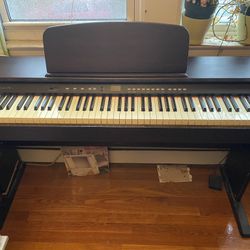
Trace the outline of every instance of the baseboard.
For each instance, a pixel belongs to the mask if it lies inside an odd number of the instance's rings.
[[[200,164],[213,165],[221,163],[227,154],[227,151],[219,150],[212,150],[204,149],[196,150],[190,149],[186,150],[174,149],[127,149],[111,148],[109,152],[110,163],[132,163],[155,164]],[[31,149],[23,148],[18,150],[19,154],[21,158],[24,162],[40,162],[44,163],[53,162],[60,153],[60,149],[56,148],[35,148]],[[63,158],[61,156],[58,160],[58,162],[63,162]]]

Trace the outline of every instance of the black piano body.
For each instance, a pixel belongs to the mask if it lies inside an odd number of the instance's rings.
[[[250,139],[250,57],[203,57],[187,58],[188,48],[188,34],[183,28],[165,25],[134,23],[102,23],[100,24],[88,24],[54,28],[49,29],[44,36],[45,53],[46,57],[0,57],[0,137],[0,141],[3,147],[26,145],[86,145],[134,147],[226,148],[231,152],[227,162],[222,171],[230,201],[242,236],[250,236],[250,229],[246,215],[240,201],[250,177],[249,157]],[[138,116],[145,111],[144,102],[150,107],[153,98],[154,106],[160,113],[167,116],[158,122],[153,122],[147,117],[146,121],[140,118],[140,122],[133,121],[127,123],[125,114],[128,110],[115,110],[123,117],[122,121],[104,123],[102,118],[92,121],[81,117],[81,123],[74,118],[73,122],[68,116],[70,109],[65,110],[66,121],[58,116],[52,120],[42,113],[52,111],[45,107],[36,109],[32,106],[27,106],[28,111],[21,105],[19,109],[14,109],[12,114],[7,108],[10,101],[18,98],[24,102],[34,103],[34,98],[42,98],[42,102],[47,105],[49,100],[52,102],[60,96],[60,103],[63,98],[67,98],[69,105],[73,99],[84,97],[86,101],[90,95],[92,101],[97,96],[101,104],[104,96],[116,102],[129,99],[131,107],[135,97],[141,106],[138,110]],[[181,101],[173,111],[178,119],[168,119],[168,110],[161,110],[162,102],[169,100],[176,106],[175,98]],[[216,112],[216,100],[219,99],[224,111]],[[196,109],[192,110],[192,106],[189,100],[196,99]],[[223,120],[218,119],[216,115],[225,112]],[[197,122],[194,115],[196,110],[200,115]],[[36,112],[40,112],[41,116],[36,119]],[[191,105],[184,111],[186,105]],[[193,118],[189,119],[189,113]],[[164,103],[165,109],[168,104]]]

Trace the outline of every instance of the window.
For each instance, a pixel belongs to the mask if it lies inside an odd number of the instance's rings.
[[[59,0],[55,1],[47,0],[27,0],[23,1],[17,0],[4,0],[8,15],[10,21],[22,21],[26,22],[39,21],[69,21],[73,20],[75,21],[98,20],[127,20],[127,0]]]

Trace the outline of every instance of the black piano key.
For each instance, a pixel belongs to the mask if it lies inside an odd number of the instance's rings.
[[[119,96],[118,99],[118,107],[117,111],[121,111],[122,103],[122,96]]]
[[[164,100],[167,113],[168,112],[170,111],[170,107],[169,103],[168,96],[164,96]]]
[[[59,105],[58,110],[61,111],[63,110],[64,105],[66,101],[67,96],[63,96]]]
[[[235,100],[233,96],[230,96],[229,99],[233,107],[236,112],[240,112],[238,111],[240,110],[238,105]]]
[[[227,97],[225,96],[223,96],[222,99],[228,111],[228,112],[232,112],[232,108],[229,102]]]
[[[73,100],[73,96],[69,96],[65,109],[65,111],[69,111]]]
[[[141,111],[144,112],[145,112],[145,97],[143,96],[141,96]]]
[[[9,102],[12,96],[11,95],[7,95],[4,99],[0,105],[0,110],[3,110],[5,107]]]
[[[170,96],[172,108],[174,112],[177,112],[177,108],[175,100],[175,97],[174,96]]]
[[[8,110],[10,110],[17,98],[17,95],[16,95],[12,96],[12,97],[6,108]]]
[[[243,106],[247,112],[250,112],[250,105],[247,101],[244,96],[240,96],[240,100]]]
[[[188,99],[191,111],[194,112],[196,111],[196,109],[192,96],[188,96]]]
[[[107,111],[111,111],[112,103],[112,96],[108,96],[108,100]]]
[[[158,96],[157,100],[158,98],[158,108],[160,112],[163,112],[163,108],[161,96]]]
[[[218,111],[216,112],[221,112],[221,108],[219,102],[220,101],[218,101],[216,96],[212,96],[212,100],[216,110]]]
[[[207,110],[206,105],[202,96],[198,96],[199,101],[203,112],[206,112]]]
[[[105,105],[106,96],[104,96],[106,95],[102,96],[100,108],[100,111],[104,111]]]
[[[188,112],[188,109],[185,97],[183,96],[181,96],[182,107],[183,107],[184,112]]]
[[[90,98],[90,97],[88,94],[85,99],[83,107],[83,111],[86,111],[87,109]]]
[[[38,110],[41,104],[44,97],[45,96],[39,96],[39,97],[34,107],[34,110]]]
[[[211,100],[209,96],[206,96],[205,98],[208,108],[210,112],[214,112],[214,108]]]
[[[135,96],[131,96],[131,112],[134,112],[135,110]]]
[[[51,111],[54,105],[56,98],[56,96],[52,96],[48,105],[48,110]]]
[[[24,106],[24,110],[28,110],[29,107],[34,98],[34,96],[29,96]]]
[[[21,109],[23,106],[28,96],[24,95],[21,99],[17,106],[17,110],[21,110]]]
[[[76,111],[79,111],[81,109],[82,99],[83,101],[83,96],[79,96],[76,108]]]
[[[153,111],[152,103],[152,99],[151,96],[148,96],[148,111],[151,112]]]
[[[90,106],[89,110],[92,111],[94,110],[95,103],[96,99],[96,97],[94,94],[91,99]]]
[[[7,95],[0,95],[0,103],[3,101],[6,96]]]
[[[246,96],[246,98],[249,104],[250,104],[250,96]]]
[[[43,101],[41,106],[41,110],[45,110],[50,98],[51,97],[47,95],[47,97],[46,95]]]
[[[125,97],[124,110],[126,113],[128,110],[128,104],[129,106],[128,101],[128,96],[126,95]]]

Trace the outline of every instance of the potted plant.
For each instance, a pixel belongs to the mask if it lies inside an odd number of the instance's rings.
[[[237,6],[239,11],[237,25],[237,35],[239,42],[245,45],[249,45],[250,43],[250,0],[238,0],[238,6]]]
[[[218,0],[185,0],[184,11],[182,17],[182,25],[188,30],[190,38],[190,44],[193,45],[198,45],[202,44],[205,35],[212,21],[214,13],[216,9],[218,4]]]

